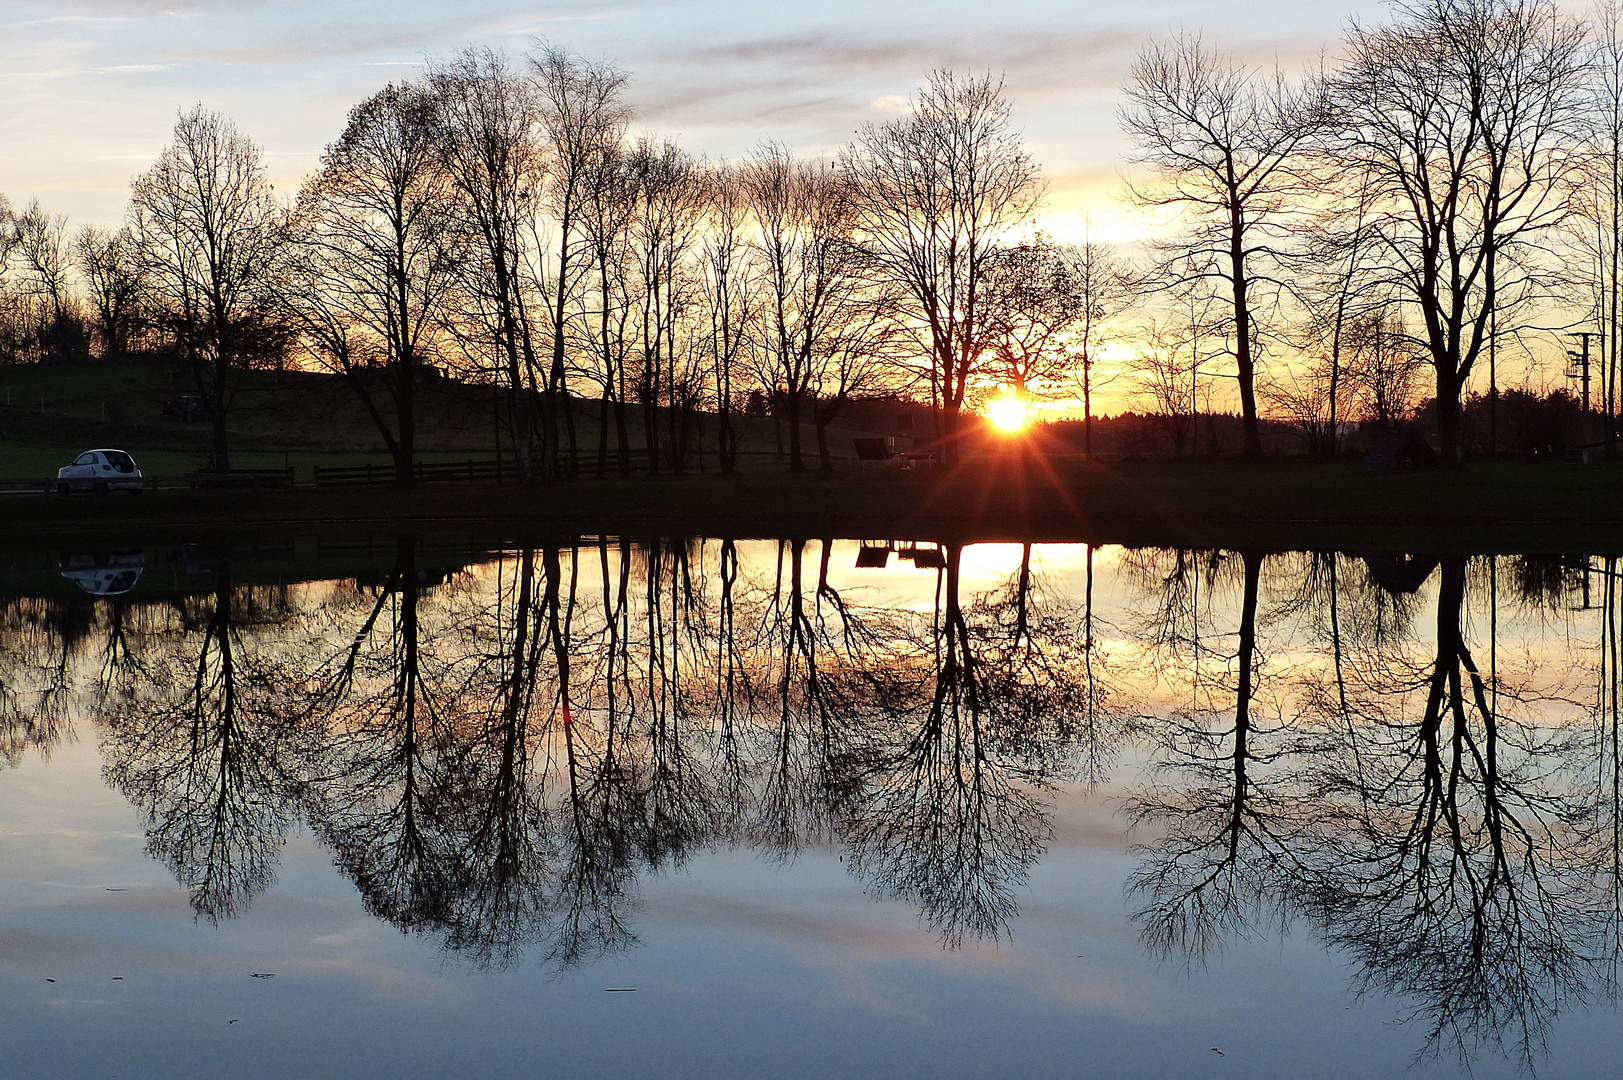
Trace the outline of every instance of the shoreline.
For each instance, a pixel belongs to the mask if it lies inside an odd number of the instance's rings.
[[[830,474],[764,472],[564,479],[525,485],[438,483],[405,490],[387,486],[157,492],[139,496],[11,496],[0,500],[0,548],[32,547],[75,541],[202,542],[254,534],[376,535],[390,532],[463,537],[481,544],[544,536],[610,535],[817,538],[911,538],[961,542],[1019,541],[1264,549],[1363,549],[1487,553],[1623,553],[1623,461],[1578,465],[1479,462],[1456,474],[1433,470],[1365,476],[1345,462],[1087,464],[1036,459],[1023,468],[1013,457],[973,460],[952,471],[847,470]]]

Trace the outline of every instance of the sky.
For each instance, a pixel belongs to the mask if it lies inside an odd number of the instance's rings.
[[[199,102],[228,114],[263,147],[277,189],[291,193],[341,127],[347,110],[375,89],[419,71],[423,60],[473,44],[497,46],[516,58],[542,37],[590,57],[611,59],[628,71],[638,128],[678,137],[689,150],[713,157],[734,157],[771,138],[807,154],[833,154],[866,122],[883,121],[938,67],[1004,72],[1016,122],[1049,181],[1048,228],[1061,238],[1078,234],[1085,213],[1097,239],[1123,239],[1143,231],[1119,200],[1125,143],[1116,126],[1117,94],[1135,52],[1152,36],[1191,29],[1250,63],[1298,68],[1335,43],[1349,16],[1378,17],[1382,6],[1372,0],[1138,0],[1128,3],[1022,0],[830,0],[815,4],[770,4],[717,0],[507,0],[455,3],[390,0],[0,0],[0,35],[7,43],[0,67],[0,189],[18,206],[34,197],[78,223],[114,224],[122,218],[130,178],[146,168],[166,143],[178,111]]]

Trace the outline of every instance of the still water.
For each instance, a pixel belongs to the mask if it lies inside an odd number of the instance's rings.
[[[1607,1076],[1623,1048],[1615,1001],[1623,922],[1620,560],[864,542],[578,540],[564,545],[478,549],[393,537],[343,548],[303,539],[239,550],[183,548],[18,554],[0,569],[0,1027],[12,1076],[1212,1077]]]

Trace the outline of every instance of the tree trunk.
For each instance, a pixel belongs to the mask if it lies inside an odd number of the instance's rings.
[[[785,395],[785,410],[788,429],[789,470],[795,472],[804,471],[804,462],[802,450],[800,417],[801,401],[798,393],[792,390]]]
[[[728,402],[723,398],[720,412],[717,442],[718,460],[721,472],[725,475],[730,475],[734,472],[736,455],[736,439],[731,420],[731,410]]]
[[[631,472],[631,459],[628,418],[625,404],[622,398],[617,397],[614,403],[614,410],[619,473],[623,476],[629,476]]]
[[[1439,371],[1437,377],[1436,409],[1439,438],[1439,454],[1445,466],[1456,469],[1464,465],[1463,420],[1458,381]]]
[[[1231,211],[1229,249],[1236,349],[1237,379],[1241,402],[1244,441],[1243,454],[1247,459],[1256,460],[1262,456],[1255,390],[1255,376],[1247,291],[1248,283],[1245,262],[1245,224],[1235,193],[1230,191]]]
[[[212,447],[213,466],[216,471],[224,472],[229,469],[228,433],[223,409],[216,407],[211,409]]]
[[[227,426],[227,365],[217,361],[207,369],[212,376],[208,386],[204,387],[211,426],[213,468],[222,473],[229,469],[229,434]]]
[[[649,475],[656,475],[660,472],[659,459],[659,444],[657,414],[654,406],[648,399],[646,392],[640,406],[642,411],[643,429],[646,457],[646,467]]]
[[[402,486],[411,486],[414,481],[415,399],[416,368],[410,361],[401,363],[401,369],[397,376],[396,407],[397,438],[394,457],[396,483]]]
[[[1087,460],[1093,460],[1093,419],[1091,409],[1091,372],[1092,360],[1084,357],[1082,369],[1082,383],[1084,410],[1084,455]]]

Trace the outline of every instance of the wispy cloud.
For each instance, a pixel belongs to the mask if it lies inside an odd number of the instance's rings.
[[[1016,29],[955,27],[949,32],[875,38],[868,28],[783,35],[718,44],[687,54],[690,66],[709,67],[720,64],[739,64],[806,73],[882,76],[911,75],[914,79],[933,68],[988,69],[1006,72],[1013,83],[1047,84],[1093,67],[1102,59],[1115,60],[1136,48],[1143,38],[1141,30],[1124,28],[1086,29],[1059,26]]]
[[[294,64],[306,65],[323,61],[349,58],[384,51],[397,51],[404,48],[427,48],[439,41],[457,38],[462,24],[458,19],[425,25],[380,27],[374,24],[338,22],[316,26],[303,26],[256,42],[189,49],[184,54],[188,59],[240,66],[273,67]]]

